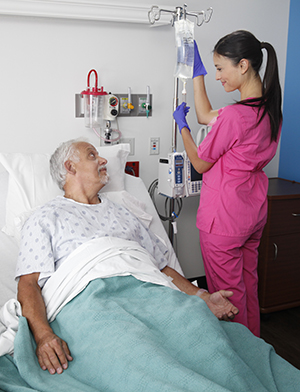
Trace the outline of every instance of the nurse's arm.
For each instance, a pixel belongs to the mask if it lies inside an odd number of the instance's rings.
[[[206,125],[210,123],[213,119],[218,116],[218,110],[213,110],[212,108],[206,91],[204,77],[203,75],[200,75],[194,78],[193,77],[194,97],[195,107],[198,123]]]
[[[182,139],[184,144],[185,150],[195,170],[199,173],[204,173],[208,171],[213,165],[213,163],[207,162],[198,157],[197,147],[194,141],[188,128],[184,127],[181,131]]]

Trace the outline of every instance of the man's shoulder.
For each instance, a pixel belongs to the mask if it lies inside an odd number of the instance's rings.
[[[58,206],[61,206],[66,199],[64,197],[60,196],[56,196],[56,197],[46,202],[46,203],[39,207],[41,210],[51,208]]]
[[[63,201],[61,196],[58,196],[48,201],[44,204],[36,207],[27,212],[32,216],[30,217],[35,217],[45,213],[46,212],[50,211],[54,212],[56,208],[60,207],[62,205],[62,201]]]

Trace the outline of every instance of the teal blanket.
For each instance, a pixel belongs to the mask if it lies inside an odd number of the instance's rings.
[[[0,390],[15,392],[23,391],[74,392],[106,391],[113,392],[177,392],[231,391],[242,392],[279,391],[298,392],[300,387],[300,371],[289,364],[276,354],[271,346],[253,335],[242,325],[220,321],[213,315],[201,299],[165,287],[139,281],[131,276],[93,280],[85,289],[63,308],[51,325],[55,333],[67,341],[74,359],[67,370],[61,375],[52,375],[40,369],[35,353],[35,344],[25,318],[21,318],[19,330],[16,337],[14,358],[6,356],[0,358]]]

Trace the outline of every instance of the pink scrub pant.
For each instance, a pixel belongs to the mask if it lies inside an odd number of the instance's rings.
[[[239,310],[239,314],[233,320],[247,326],[253,334],[260,337],[260,314],[258,298],[258,277],[257,273],[258,255],[258,248],[262,234],[263,227],[256,232],[251,235],[235,237],[217,235],[200,231],[200,244],[206,276],[209,292],[214,292],[220,290],[230,290],[234,293],[230,300]]]

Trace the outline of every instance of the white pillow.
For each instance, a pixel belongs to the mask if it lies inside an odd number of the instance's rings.
[[[6,224],[2,230],[7,234],[11,236],[16,236],[18,229],[15,224],[21,214],[27,213],[38,206],[42,205],[58,195],[63,193],[58,186],[53,180],[50,174],[49,165],[50,154],[20,153],[0,153],[0,161],[9,174],[9,179],[8,192],[6,202]],[[105,187],[105,192],[118,191],[123,191],[125,188],[125,165],[130,149],[129,144],[117,144],[119,145],[100,147],[97,148],[99,155],[108,160],[107,169],[110,176],[110,181]]]

